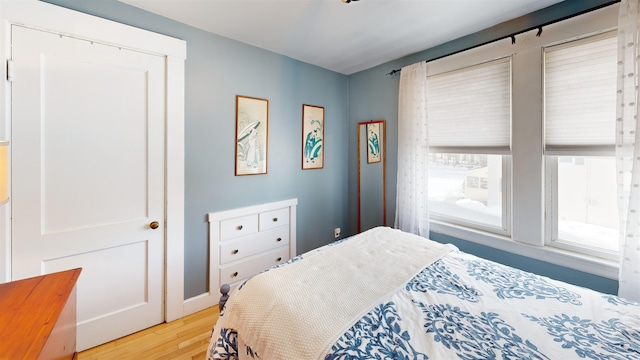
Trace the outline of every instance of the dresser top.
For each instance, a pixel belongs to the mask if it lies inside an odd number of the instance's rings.
[[[38,357],[39,353],[47,339],[65,305],[70,294],[73,290],[82,269],[78,268],[61,272],[0,284],[0,336],[0,354],[10,359],[34,359]]]

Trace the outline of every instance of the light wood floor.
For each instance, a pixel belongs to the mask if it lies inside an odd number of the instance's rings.
[[[206,358],[206,352],[212,329],[219,316],[218,306],[210,308],[177,320],[159,325],[84,351],[78,354],[78,360],[107,360],[111,359],[126,360],[130,359],[135,360],[147,359],[160,360],[181,360],[185,359],[194,360],[202,360]]]

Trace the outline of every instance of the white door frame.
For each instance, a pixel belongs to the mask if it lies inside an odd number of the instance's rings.
[[[184,70],[186,55],[186,42],[181,40],[122,24],[36,0],[0,0],[0,76],[4,81],[4,85],[0,87],[0,99],[4,104],[4,111],[0,111],[0,140],[10,140],[11,128],[11,85],[7,78],[6,59],[10,59],[11,26],[16,24],[57,33],[162,56],[166,58],[166,87],[165,190],[166,194],[165,213],[165,321],[171,321],[185,316],[184,301],[184,81]],[[11,199],[8,204],[0,205],[0,283],[11,280]]]

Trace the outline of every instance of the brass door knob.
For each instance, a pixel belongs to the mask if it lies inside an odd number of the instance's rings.
[[[154,221],[149,224],[149,225],[151,229],[157,229],[159,227],[159,223],[158,221]]]

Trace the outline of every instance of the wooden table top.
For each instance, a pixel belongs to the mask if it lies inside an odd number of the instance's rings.
[[[0,353],[4,359],[33,359],[37,358],[67,301],[69,296],[73,289],[82,269],[78,268],[61,272],[0,284]]]

